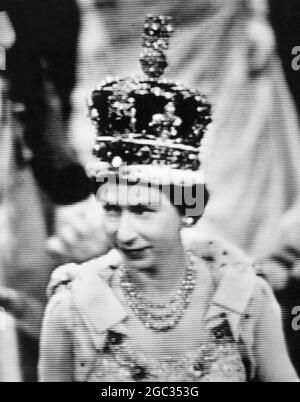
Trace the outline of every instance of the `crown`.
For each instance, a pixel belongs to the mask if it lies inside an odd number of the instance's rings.
[[[171,169],[175,172],[185,171],[184,177],[190,172],[195,172],[199,170],[200,166],[199,152],[201,141],[211,120],[211,107],[205,96],[198,91],[189,89],[181,84],[170,82],[161,77],[168,64],[165,53],[169,46],[169,40],[173,31],[170,17],[158,16],[148,16],[145,23],[142,45],[143,49],[140,58],[141,66],[145,76],[141,78],[108,78],[99,84],[92,93],[89,102],[89,115],[97,130],[97,136],[94,153],[98,160],[105,163],[113,169],[117,169],[124,165],[141,167],[147,165],[161,169],[163,173]],[[95,174],[90,171],[91,176]]]

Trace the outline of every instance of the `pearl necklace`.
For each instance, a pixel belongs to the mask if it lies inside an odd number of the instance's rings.
[[[167,302],[161,303],[153,303],[142,296],[136,289],[135,285],[129,281],[127,270],[123,265],[121,268],[121,279],[120,283],[128,304],[132,311],[145,326],[147,328],[157,332],[166,331],[174,328],[180,321],[191,300],[191,295],[195,287],[195,272],[191,255],[190,258],[190,262],[186,268],[185,274],[177,290],[171,298]]]

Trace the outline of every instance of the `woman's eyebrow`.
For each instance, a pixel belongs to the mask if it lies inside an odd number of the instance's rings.
[[[102,200],[102,203],[104,208],[106,207],[121,208],[120,205],[114,202],[109,201],[105,200]]]
[[[129,208],[133,210],[136,209],[142,209],[149,210],[153,210],[153,205],[146,203],[136,203],[138,204],[131,205]]]

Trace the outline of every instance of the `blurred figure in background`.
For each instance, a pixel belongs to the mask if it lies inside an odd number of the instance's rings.
[[[272,236],[272,246],[265,253],[259,261],[260,268],[266,278],[274,290],[279,301],[283,307],[286,332],[290,347],[290,352],[294,365],[300,374],[300,332],[292,324],[295,317],[294,311],[295,307],[300,306],[300,202],[299,194],[295,199],[290,209],[279,219],[277,227]],[[270,0],[270,17],[275,33],[278,51],[289,87],[294,99],[298,112],[298,120],[300,112],[300,88],[299,71],[295,70],[292,62],[294,57],[293,50],[295,47],[300,46],[300,2],[295,0],[290,0],[283,2],[279,0]],[[295,134],[299,137],[299,132]]]
[[[79,15],[75,0],[55,1],[14,0],[0,3],[5,12],[13,37],[7,47],[5,75],[8,83],[6,93],[9,98],[8,114],[12,117],[7,124],[9,134],[4,132],[2,142],[7,141],[10,147],[7,153],[8,146],[1,148],[5,156],[1,161],[6,168],[1,170],[1,181],[7,182],[4,200],[5,210],[5,222],[2,232],[11,235],[1,251],[1,274],[3,278],[0,290],[0,303],[16,317],[19,331],[24,380],[34,380],[36,376],[36,365],[40,325],[46,299],[45,291],[51,270],[64,261],[80,261],[91,258],[101,252],[101,232],[98,225],[101,220],[101,215],[91,192],[90,182],[68,138],[67,131],[68,121],[71,110],[70,95],[75,82],[76,51],[79,28]],[[74,233],[80,233],[81,253],[79,259],[73,241]],[[72,249],[62,249],[61,234],[71,240]],[[10,156],[9,164],[4,161]]]
[[[275,31],[278,47],[278,51],[283,64],[285,74],[298,109],[298,114],[300,114],[300,89],[299,70],[295,70],[291,62],[295,56],[292,52],[294,48],[300,46],[300,5],[298,0],[288,0],[283,2],[280,0],[269,0],[271,13],[270,14],[271,21]]]
[[[12,44],[15,38],[14,32],[11,26],[8,16],[2,9],[0,4],[0,72],[0,222],[1,226],[0,241],[0,288],[4,281],[3,263],[4,261],[4,252],[9,242],[9,234],[7,230],[7,216],[8,208],[4,201],[6,193],[8,190],[8,179],[11,166],[12,156],[12,148],[10,126],[10,113],[7,89],[7,84],[3,73],[6,67],[6,51]],[[12,317],[3,307],[0,298],[0,382],[7,381],[21,381],[22,377],[20,367],[20,360],[15,322]]]
[[[300,333],[299,328],[292,325],[295,318],[295,308],[300,306],[300,201],[299,198],[294,207],[284,214],[278,223],[278,227],[273,236],[274,242],[273,248],[267,252],[263,257],[258,260],[258,266],[266,280],[270,283],[273,289],[276,293],[277,298],[284,310],[283,315],[287,338],[290,348],[290,354],[296,369],[300,374]]]

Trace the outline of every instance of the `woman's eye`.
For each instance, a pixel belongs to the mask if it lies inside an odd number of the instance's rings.
[[[103,207],[106,212],[114,214],[119,214],[121,212],[121,208],[116,205],[109,204],[105,204]]]
[[[152,210],[152,209],[144,205],[136,205],[138,206],[134,206],[131,208],[132,212],[138,215],[142,215],[146,213],[147,212],[151,212]]]

